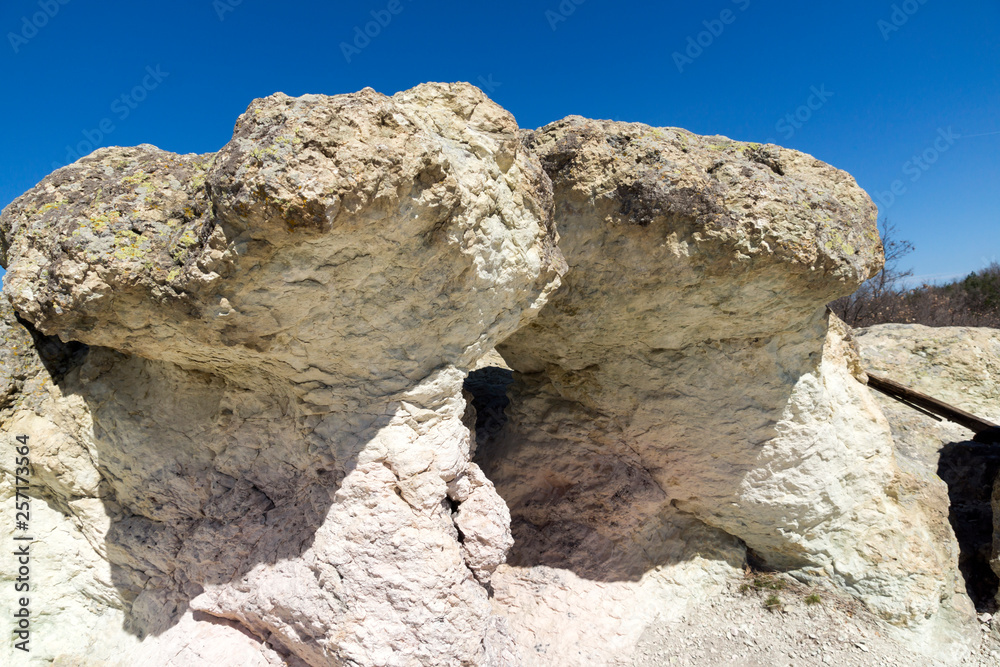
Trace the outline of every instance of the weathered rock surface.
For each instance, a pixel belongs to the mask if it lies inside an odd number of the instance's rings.
[[[874,374],[880,374],[985,419],[1000,423],[1000,330],[985,328],[949,327],[929,327],[911,324],[885,324],[855,331],[855,338],[867,369]],[[951,422],[935,420],[876,392],[878,402],[891,424],[902,455],[936,466],[936,453],[944,443],[971,440],[974,433]]]
[[[552,581],[567,575],[632,588],[631,608],[621,617],[614,595],[570,597],[561,604],[600,618],[627,618],[612,633],[580,638],[574,647],[592,651],[591,661],[603,662],[635,642],[645,599],[662,596],[651,574],[691,560],[674,549],[671,537],[679,533],[711,534],[710,545],[735,538],[765,564],[849,590],[884,617],[901,626],[927,626],[913,634],[933,637],[926,648],[940,653],[961,620],[972,621],[971,606],[956,585],[954,554],[942,540],[950,536],[942,517],[925,512],[913,496],[914,481],[895,466],[890,428],[862,382],[857,358],[840,323],[827,318],[824,303],[852,290],[881,263],[873,205],[849,176],[800,153],[630,124],[570,118],[524,136],[553,179],[556,223],[569,268],[562,287],[537,319],[505,341],[498,350],[515,371],[508,425],[491,444],[480,443],[480,463],[511,508],[516,547],[493,583],[498,596],[529,597],[540,579]],[[540,596],[535,608],[508,614],[513,632],[523,646],[559,642],[554,619],[562,610]],[[733,562],[722,553],[706,550],[708,560]]]
[[[960,562],[968,592],[981,611],[994,612],[1000,572],[1000,545],[994,546],[994,535],[1000,535],[1000,524],[994,529],[1000,507],[994,485],[1000,470],[1000,454],[996,447],[972,441],[973,432],[950,421],[939,421],[881,394],[875,394],[881,408],[891,424],[900,466],[913,472],[932,501],[949,520],[961,549]],[[888,324],[857,330],[856,339],[867,369],[990,421],[1000,422],[1000,333],[997,329]]]
[[[61,396],[72,396],[79,432],[38,422],[52,417],[45,407],[16,404],[4,421],[4,432],[26,433],[39,447],[33,460],[44,488],[64,488],[68,501],[98,499],[89,548],[112,563],[111,578],[131,635],[157,637],[139,649],[143,664],[177,662],[178,623],[196,623],[200,635],[221,637],[236,625],[280,653],[314,664],[483,664],[487,653],[504,650],[484,585],[511,545],[507,508],[473,463],[461,389],[465,370],[541,308],[563,269],[550,223],[551,189],[536,159],[520,147],[513,118],[471,86],[430,84],[388,98],[368,89],[352,96],[290,98],[280,95],[256,101],[238,121],[233,140],[216,156],[178,156],[150,147],[103,150],[56,172],[5,210],[1,220],[7,294],[16,310],[39,331],[92,346],[60,382]],[[192,650],[207,665],[211,652]]]
[[[852,595],[909,633],[911,644],[953,659],[971,618],[946,517],[922,492],[914,472],[897,465],[889,426],[867,389],[847,331],[822,305],[855,289],[882,261],[873,205],[848,175],[801,153],[648,126],[570,118],[535,132],[520,132],[511,116],[468,84],[426,84],[388,98],[377,93],[257,99],[237,122],[232,141],[214,155],[176,155],[148,146],[103,149],[49,176],[0,215],[0,261],[8,270],[0,314],[0,425],[6,437],[25,433],[31,442],[38,660],[123,665],[593,665],[628,660],[650,630],[727,589],[749,560]],[[12,458],[0,459],[0,500],[13,494]],[[487,365],[496,346],[515,373]]]

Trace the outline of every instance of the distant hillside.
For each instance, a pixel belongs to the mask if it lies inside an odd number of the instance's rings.
[[[856,327],[864,327],[886,323],[910,323],[931,326],[971,326],[1000,328],[1000,264],[994,262],[983,270],[971,273],[963,279],[944,285],[923,285],[917,288],[899,289],[882,285],[877,281],[863,285],[855,294],[836,300],[830,304],[831,309],[849,324]]]

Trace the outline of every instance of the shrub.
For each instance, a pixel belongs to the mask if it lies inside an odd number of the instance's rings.
[[[900,260],[914,250],[908,241],[897,240],[897,227],[885,219],[880,226],[886,261],[883,270],[861,285],[855,293],[829,303],[831,310],[852,327],[864,327],[885,323],[912,323],[930,326],[971,326],[1000,328],[1000,264],[994,262],[979,272],[973,272],[963,279],[944,285],[923,285],[912,288],[905,287],[905,279],[912,275],[912,271],[902,271],[898,268]]]

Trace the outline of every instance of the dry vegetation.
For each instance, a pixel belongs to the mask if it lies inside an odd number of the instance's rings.
[[[944,285],[924,285],[917,287],[905,287],[906,280],[913,272],[898,270],[899,261],[914,249],[911,243],[897,239],[895,225],[885,220],[880,226],[886,257],[885,269],[863,284],[855,293],[832,302],[829,307],[850,326],[863,327],[886,323],[912,323],[930,326],[967,326],[1000,328],[1000,264],[994,262],[982,270],[971,273],[963,279]]]

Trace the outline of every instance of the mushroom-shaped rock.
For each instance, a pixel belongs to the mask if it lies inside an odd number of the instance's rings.
[[[582,640],[593,661],[629,648],[666,583],[659,573],[692,557],[681,556],[676,535],[701,524],[705,536],[717,531],[700,555],[724,562],[728,535],[746,544],[752,560],[848,590],[895,623],[917,625],[953,604],[956,580],[952,551],[932,538],[948,531],[907,497],[908,482],[894,463],[893,442],[885,420],[864,384],[856,355],[840,322],[828,320],[825,303],[851,292],[882,265],[875,207],[851,176],[798,151],[698,136],[683,130],[571,117],[522,136],[554,182],[555,220],[569,268],[563,285],[539,316],[497,348],[514,372],[508,424],[494,439],[480,443],[478,461],[510,506],[516,541],[496,594],[526,609],[509,615],[516,635],[538,639],[539,627],[554,627],[549,606],[527,604],[527,591],[545,581],[556,587],[551,568],[633,593],[606,592],[592,611],[595,625],[610,617],[625,618],[595,641]]]
[[[8,207],[0,218],[6,297],[34,333],[90,347],[59,385],[77,397],[93,438],[82,444],[103,482],[85,489],[113,518],[92,548],[111,562],[129,633],[147,641],[121,651],[132,664],[166,664],[195,624],[201,637],[241,629],[283,655],[315,665],[421,664],[482,664],[486,655],[510,650],[490,611],[488,581],[512,544],[506,506],[473,463],[461,386],[466,369],[535,314],[558,284],[564,266],[551,225],[551,184],[537,160],[521,144],[513,117],[468,84],[427,84],[388,98],[371,90],[333,97],[276,95],[255,101],[238,120],[233,139],[216,155],[176,155],[152,147],[106,148],[57,171]],[[44,434],[16,416],[30,438]]]

